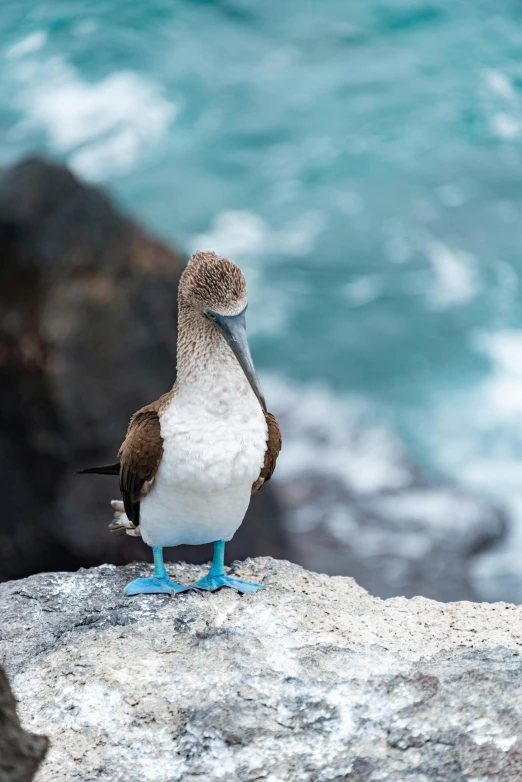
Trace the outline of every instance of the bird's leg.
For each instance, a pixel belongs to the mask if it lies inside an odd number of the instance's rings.
[[[176,594],[180,592],[188,591],[189,588],[171,581],[166,570],[163,559],[163,549],[160,547],[153,547],[154,565],[154,576],[151,578],[139,578],[129,583],[125,588],[125,595],[130,596],[141,594]]]
[[[225,572],[224,567],[224,559],[225,541],[218,541],[214,543],[214,554],[212,564],[207,575],[191,585],[192,589],[215,591],[223,587],[230,587],[241,593],[258,591],[263,585],[245,581],[228,576]]]

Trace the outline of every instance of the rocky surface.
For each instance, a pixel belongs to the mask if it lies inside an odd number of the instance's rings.
[[[99,189],[81,183],[65,168],[32,158],[0,174],[0,467],[2,478],[2,512],[0,516],[0,581],[44,570],[69,569],[105,562],[125,563],[151,554],[138,539],[112,537],[106,530],[113,514],[108,501],[118,495],[116,478],[74,476],[77,468],[114,461],[132,413],[170,388],[175,376],[177,285],[184,264],[179,254],[156,241],[120,213]],[[277,557],[286,553],[280,514],[268,485],[255,499],[246,520],[227,553],[232,557],[269,554]],[[208,559],[211,549],[183,550],[182,558],[200,562]]]
[[[0,782],[30,782],[33,778],[38,766],[44,757],[48,746],[48,741],[44,736],[31,735],[22,729],[16,710],[16,703],[5,674],[0,666]]]
[[[522,779],[522,608],[504,604],[438,603],[422,598],[374,599],[350,578],[320,576],[290,564],[266,558],[234,564],[233,573],[265,584],[261,593],[241,597],[227,589],[213,595],[147,596],[124,599],[123,584],[147,570],[147,566],[103,567],[72,574],[46,574],[0,585],[0,658],[10,675],[25,729],[50,735],[51,748],[37,781],[168,782],[205,780],[293,782],[511,782]],[[203,572],[196,566],[179,564],[168,567],[177,580],[189,583]]]

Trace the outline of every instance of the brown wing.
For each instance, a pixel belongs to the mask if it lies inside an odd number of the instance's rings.
[[[140,498],[144,484],[154,478],[163,454],[163,440],[161,436],[159,417],[154,404],[144,408],[133,415],[130,422],[126,437],[118,453],[120,461],[120,488],[127,517],[137,526],[139,525]]]
[[[265,412],[265,416],[268,430],[267,447],[265,453],[264,464],[259,477],[252,486],[252,493],[256,492],[260,487],[270,479],[275,469],[277,458],[282,446],[282,439],[280,429],[277,420],[273,414],[269,412]]]

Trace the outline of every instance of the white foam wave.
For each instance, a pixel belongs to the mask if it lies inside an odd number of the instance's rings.
[[[375,277],[363,276],[345,285],[342,292],[354,307],[359,307],[370,303],[378,298],[382,293],[384,289],[383,281],[379,278]]]
[[[280,230],[273,229],[259,214],[245,210],[227,210],[216,215],[209,230],[194,237],[191,242],[192,251],[211,248],[219,254],[233,257],[239,261],[246,260],[262,253],[266,255],[280,254],[289,255],[306,255],[314,248],[318,237],[325,228],[325,217],[321,211],[308,211],[295,220],[290,222]]]
[[[465,304],[474,298],[478,292],[479,286],[477,277],[475,260],[472,255],[463,251],[452,249],[442,241],[432,238],[426,238],[424,245],[424,250],[434,273],[435,283],[430,292],[431,304],[438,308],[442,308]]]
[[[501,141],[508,142],[519,139],[522,128],[522,113],[517,93],[509,77],[504,73],[495,69],[488,69],[484,72],[483,79],[487,90],[486,109],[492,134]]]
[[[276,413],[283,433],[283,446],[273,480],[278,495],[286,512],[285,519],[302,561],[332,573],[349,574],[354,565],[364,584],[384,595],[426,590],[431,594],[451,596],[451,590],[433,591],[433,574],[443,572],[450,559],[454,567],[463,568],[459,574],[451,573],[452,584],[462,590],[468,578],[467,555],[476,545],[501,534],[502,524],[495,508],[483,498],[482,492],[469,493],[449,485],[426,483],[406,457],[402,448],[390,431],[378,425],[369,403],[361,399],[340,397],[329,389],[319,385],[297,386],[280,379],[264,378],[263,382],[270,409]]]
[[[16,59],[35,52],[43,48],[47,41],[47,33],[44,31],[36,31],[18,41],[9,48],[6,55],[8,59]]]
[[[321,474],[340,480],[347,490],[362,494],[372,494],[389,489],[404,488],[412,483],[412,473],[399,444],[388,430],[370,421],[372,415],[368,404],[364,400],[354,397],[348,398],[338,396],[327,387],[319,385],[298,386],[274,377],[265,377],[262,382],[271,407],[281,421],[283,431],[289,434],[279,458],[276,480],[286,482],[297,476],[309,473]]]
[[[422,284],[415,287],[427,296],[429,307],[436,309],[444,309],[463,305],[474,299],[482,288],[479,272],[479,266],[476,259],[471,253],[450,246],[424,229],[418,229],[407,231],[396,221],[389,221],[385,228],[385,250],[390,260],[395,263],[404,263],[410,260],[414,254],[419,253],[426,257],[431,268],[432,276],[428,284],[421,274]],[[464,204],[466,197],[462,189],[454,183],[447,183],[438,189],[438,196],[446,208],[456,208]],[[419,214],[419,220],[424,221],[426,215]],[[431,205],[423,204],[423,208],[432,209]],[[429,221],[434,216],[430,214]]]
[[[478,335],[475,339],[475,346],[489,358],[492,364],[492,373],[482,386],[480,392],[484,398],[497,423],[503,422],[517,428],[522,437],[522,330],[510,330]]]
[[[505,112],[497,112],[491,118],[491,126],[495,135],[502,140],[507,141],[513,140],[519,137],[521,128],[519,120],[512,115]]]
[[[244,210],[230,210],[219,213],[215,218],[210,229],[206,232],[195,236],[192,241],[192,251],[211,248],[220,255],[239,258],[248,255],[254,255],[261,251],[266,242],[266,238],[270,231],[269,227],[260,215]]]
[[[522,331],[513,330],[477,334],[473,341],[475,349],[488,358],[491,364],[490,372],[484,380],[471,390],[454,391],[451,397],[444,395],[443,400],[433,414],[433,425],[429,428],[433,435],[430,445],[430,451],[438,456],[438,465],[466,482],[507,497],[518,484],[522,489]]]
[[[511,82],[507,75],[500,71],[495,69],[486,69],[484,73],[484,80],[488,87],[498,96],[507,100],[513,100],[516,95],[515,91]]]
[[[130,71],[115,72],[95,83],[84,82],[75,70],[59,57],[44,63],[24,63],[20,65],[17,78],[25,84],[19,95],[19,102],[25,114],[24,128],[44,129],[53,150],[66,155],[69,165],[85,179],[100,181],[111,175],[124,173],[131,170],[140,156],[161,140],[176,115],[176,107],[162,96],[156,87]]]
[[[438,467],[453,476],[461,484],[499,499],[512,521],[506,541],[499,549],[482,555],[476,562],[473,569],[476,589],[490,599],[509,599],[522,602],[522,330],[506,330],[475,335],[473,343],[476,350],[490,361],[490,370],[486,378],[473,389],[453,393],[450,398],[446,396],[432,415],[431,438],[428,443],[430,452],[435,456]]]

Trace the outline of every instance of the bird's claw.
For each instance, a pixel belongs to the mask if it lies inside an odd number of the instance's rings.
[[[191,588],[176,583],[167,578],[151,577],[153,578],[138,578],[126,585],[124,592],[126,596],[132,596],[140,594],[167,594],[172,595],[188,591]]]
[[[191,585],[191,589],[199,591],[209,591],[213,592],[225,587],[231,588],[242,594],[248,592],[255,592],[263,588],[263,585],[234,578],[225,574],[213,575],[209,573],[207,575]]]

